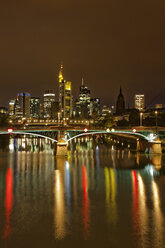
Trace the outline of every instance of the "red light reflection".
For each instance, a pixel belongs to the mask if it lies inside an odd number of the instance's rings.
[[[139,222],[138,207],[138,182],[136,172],[135,170],[132,171],[133,179],[133,214],[134,228],[137,233],[139,226]]]
[[[83,164],[82,169],[82,179],[83,195],[83,217],[84,233],[84,237],[86,240],[89,234],[89,203],[87,191],[88,189],[88,182],[86,168]]]
[[[3,237],[6,238],[9,236],[10,236],[11,230],[10,221],[10,217],[12,209],[13,199],[13,173],[11,168],[9,168],[7,169],[6,178],[6,188],[5,205],[5,210],[6,220],[5,224],[4,233]]]

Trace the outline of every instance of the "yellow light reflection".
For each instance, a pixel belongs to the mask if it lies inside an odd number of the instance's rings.
[[[107,218],[108,222],[115,224],[117,220],[117,216],[116,201],[116,188],[115,173],[114,169],[110,168],[111,169],[105,168],[104,170],[105,176],[105,180],[106,194],[106,198],[107,214]]]
[[[145,187],[142,178],[140,174],[137,175],[138,185],[138,197],[139,219],[139,225],[140,239],[141,247],[145,247],[146,239],[146,234],[148,231],[148,213],[146,203],[146,196]]]
[[[154,180],[152,182],[152,191],[153,197],[154,215],[154,230],[155,228],[154,236],[153,240],[155,247],[164,247],[164,232],[163,234],[164,226],[164,220],[161,209],[160,204],[160,198],[159,194],[158,187]]]
[[[55,184],[54,193],[54,198],[55,204],[54,215],[55,233],[55,238],[58,239],[62,239],[65,237],[66,231],[65,223],[66,215],[65,210],[64,193],[64,189],[63,178],[61,173],[59,170],[55,170],[54,173]]]

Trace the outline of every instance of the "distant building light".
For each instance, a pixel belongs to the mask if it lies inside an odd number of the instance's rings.
[[[55,94],[51,93],[47,93],[43,95],[45,96],[43,97],[48,96],[53,96],[54,98]]]

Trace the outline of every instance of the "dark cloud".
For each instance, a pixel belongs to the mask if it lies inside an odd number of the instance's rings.
[[[145,93],[148,103],[164,102],[165,88],[165,34],[164,30],[165,24],[164,9],[165,5],[164,1],[145,0],[141,1],[105,0],[100,1],[86,0],[83,1],[69,0],[58,1],[54,0],[36,0],[20,1],[17,0],[13,1],[4,1],[0,7],[0,72],[1,92],[0,105],[7,105],[8,100],[13,98],[17,92],[24,91],[29,91],[32,95],[41,96],[45,89],[54,87],[57,93],[58,87],[58,69],[62,60],[64,67],[65,78],[73,82],[73,95],[77,96],[82,75],[84,76],[86,83],[92,91],[93,95],[101,97],[103,103],[110,104],[114,103],[121,84],[127,102],[133,103],[133,93]]]

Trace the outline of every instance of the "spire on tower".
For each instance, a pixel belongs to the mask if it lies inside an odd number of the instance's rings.
[[[63,66],[62,63],[59,71],[59,82],[62,82],[63,78]]]
[[[120,94],[122,94],[122,89],[120,85]]]
[[[84,80],[82,76],[82,86],[84,86]]]

